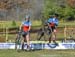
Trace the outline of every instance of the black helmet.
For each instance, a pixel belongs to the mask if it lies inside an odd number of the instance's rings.
[[[53,15],[57,17],[60,15],[56,13]]]

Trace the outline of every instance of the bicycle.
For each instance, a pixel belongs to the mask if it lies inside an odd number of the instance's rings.
[[[20,49],[21,43],[21,35],[22,31],[19,31],[17,34],[15,41],[15,49],[18,51]]]
[[[44,41],[48,41],[46,39],[51,37],[52,33],[52,31],[51,27],[49,27],[46,23],[42,29],[41,27],[37,33],[37,40],[41,40],[42,37],[44,37]]]

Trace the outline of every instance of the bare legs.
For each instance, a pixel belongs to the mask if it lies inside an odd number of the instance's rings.
[[[56,31],[55,28],[51,34],[50,39],[49,37],[49,42],[50,44],[52,39],[53,43],[56,43]]]
[[[22,50],[24,50],[24,42],[27,42],[27,49],[30,49],[30,35],[28,34],[25,36],[24,37],[22,43]]]

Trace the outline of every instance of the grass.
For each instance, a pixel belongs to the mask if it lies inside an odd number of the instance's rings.
[[[7,28],[5,27],[10,28],[11,28],[20,26],[22,21],[16,21],[18,22],[14,21],[0,21],[0,28]],[[35,20],[36,21],[31,21],[32,23],[33,28],[35,26],[36,27],[41,25],[41,21]],[[15,26],[14,24],[15,22]],[[13,22],[14,22],[14,23],[13,24]]]
[[[66,25],[70,27],[74,27],[75,25],[75,21],[69,22],[61,22],[60,20],[58,27],[62,27],[57,31],[62,31],[62,33],[58,32],[60,33],[57,33],[57,38],[64,38],[64,26]],[[13,22],[14,21],[0,21],[0,28],[7,28],[5,27],[11,28],[20,26],[21,22],[22,21],[18,21],[16,22],[15,20],[16,24],[14,27]],[[35,20],[31,20],[32,22],[32,29],[36,29],[40,28],[42,23],[40,22],[42,21]],[[9,34],[8,37],[8,39],[14,41],[16,35],[14,33],[13,35]],[[34,35],[34,33],[31,34],[31,40],[36,40],[37,38],[36,39],[37,34],[36,36],[37,31]],[[0,35],[0,37],[3,37],[4,39],[5,35],[3,36],[4,35]],[[70,34],[71,34],[71,33],[70,32]],[[48,38],[47,37],[47,39],[48,39]],[[43,40],[43,39],[42,38],[42,40]]]
[[[12,41],[10,42],[15,42],[16,36],[16,34],[9,34],[7,35],[8,41],[8,42]],[[30,36],[30,40],[32,41],[36,41],[38,37],[37,32],[35,33],[31,33]],[[61,38],[65,39],[64,38],[63,34],[58,34],[57,37],[57,39],[63,39]],[[6,38],[6,35],[2,35],[1,33],[0,37],[5,38]],[[46,35],[45,39],[48,41],[49,37],[48,39],[48,35]],[[44,38],[42,36],[41,41],[44,41]]]
[[[0,50],[0,57],[75,57],[75,50],[37,50],[28,52],[24,51],[17,52],[16,50]],[[5,28],[6,27],[10,28],[11,27],[15,27],[13,26],[12,25],[12,21],[8,22],[10,21],[0,21],[0,28]],[[59,25],[59,27],[61,27],[65,26],[66,23],[66,25],[72,27],[70,26],[75,26],[75,22],[66,22],[64,23],[60,22]],[[34,21],[33,23],[32,21],[32,26],[37,27],[35,26],[40,26],[41,22],[42,21]],[[38,35],[34,34],[31,34],[31,40],[36,40],[36,36]],[[8,35],[10,41],[11,38],[12,40],[16,38],[14,37],[17,35]],[[58,34],[58,38],[64,37],[63,36],[63,34]],[[16,26],[19,26],[21,23],[22,22],[16,22]],[[0,37],[2,36],[1,34]],[[4,34],[4,36],[5,36],[5,35]],[[35,36],[34,37],[34,35],[35,35]]]
[[[60,20],[59,25],[59,27],[64,27],[65,25],[69,27],[74,27],[75,25],[75,21],[73,21],[69,22],[71,21],[67,22],[68,21],[62,22]]]
[[[8,42],[11,42],[9,41],[14,42],[15,41],[16,35],[17,34],[7,34]],[[37,31],[36,33],[31,33],[30,36],[30,40],[32,41],[36,41],[39,36],[37,35]],[[57,39],[65,39],[64,36],[64,32],[58,32],[57,35]],[[5,34],[1,34],[0,37],[5,38],[6,38],[6,35]],[[44,38],[47,40],[49,39],[48,35]],[[69,35],[67,35],[67,40],[70,36],[71,32],[72,33],[71,31]],[[73,37],[74,40],[75,38],[74,39],[75,34],[72,35]],[[44,39],[42,36],[41,40],[43,41]]]
[[[75,50],[40,50],[32,51],[28,52],[24,51],[17,52],[16,50],[0,50],[0,57],[75,57]]]
[[[14,21],[16,25],[13,25],[13,21],[0,21],[0,28],[4,28],[8,27],[9,28],[16,27],[20,26],[22,21],[16,21],[18,22]],[[75,21],[67,22],[68,21],[64,22],[59,21],[59,23],[58,27],[64,27],[66,25],[67,26],[71,26],[69,27],[74,26],[75,26]],[[33,20],[31,21],[32,23],[32,27],[34,27],[41,26],[42,22],[39,20]]]
[[[8,27],[6,28],[16,27],[20,25],[20,24],[19,20],[17,23],[15,20],[16,24],[17,25],[13,25],[13,21],[0,21],[0,28],[4,28]]]

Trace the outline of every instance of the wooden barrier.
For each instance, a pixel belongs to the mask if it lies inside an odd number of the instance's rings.
[[[66,42],[67,39],[71,39],[68,37],[73,36],[74,36],[75,33],[75,28],[74,27],[70,27],[64,26],[66,27],[58,27],[57,30],[57,35],[58,33],[57,37],[58,37],[60,33],[61,35],[62,33],[63,37],[58,39],[57,40],[61,39],[59,40],[65,40]],[[5,29],[1,29],[0,31],[0,35],[3,35],[1,34],[5,35],[4,38],[5,40],[2,41],[6,41],[7,43],[9,36],[8,38],[8,34],[16,35],[18,32],[18,28],[7,28]],[[33,34],[38,32],[40,29],[31,29],[31,33]],[[0,39],[3,38],[2,36]],[[33,35],[32,38],[34,38]],[[74,37],[72,38],[75,39]],[[2,30],[2,31],[1,32],[1,30]]]

